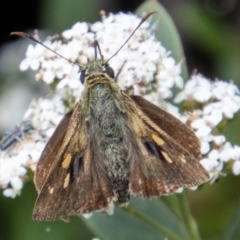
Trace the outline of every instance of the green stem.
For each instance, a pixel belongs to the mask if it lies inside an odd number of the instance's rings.
[[[184,192],[180,194],[176,194],[178,197],[180,209],[180,213],[187,233],[190,240],[201,240],[201,238],[199,234],[197,225],[195,220],[192,216],[190,210],[186,194],[186,191],[184,191]]]
[[[127,210],[126,210],[123,208],[120,209],[128,212],[132,214],[132,215],[138,217],[136,218],[140,219],[148,225],[150,226],[162,235],[165,235],[168,239],[175,240],[182,240],[184,239],[178,236],[169,229],[158,222],[157,222],[151,218],[150,218],[138,211],[136,211],[134,207],[130,206],[128,206]]]

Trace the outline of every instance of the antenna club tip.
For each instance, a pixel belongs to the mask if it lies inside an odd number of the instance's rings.
[[[151,15],[159,12],[155,11],[151,11],[147,14],[151,14]]]
[[[159,13],[155,11],[151,11],[151,12],[146,13],[146,15],[144,15],[140,23],[140,25],[145,21],[151,16],[156,13]]]
[[[28,35],[22,32],[11,32],[10,35],[14,35],[23,37],[27,37],[25,36]]]
[[[150,17],[150,16],[159,12],[156,11],[151,11],[147,13],[143,18],[144,21]]]
[[[17,32],[11,32],[10,35],[18,35],[15,33],[19,33]]]

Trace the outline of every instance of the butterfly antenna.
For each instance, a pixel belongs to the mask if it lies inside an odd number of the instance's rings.
[[[73,62],[55,51],[50,48],[32,36],[23,32],[11,32],[10,35],[14,35],[22,37],[33,41],[41,45],[47,49],[51,51],[62,58],[75,65],[80,66],[80,68],[84,68],[84,66]],[[105,64],[110,61],[113,57],[117,55],[120,50],[124,47],[129,40],[141,25],[152,15],[157,12],[152,11],[143,17],[138,25],[135,29],[127,39],[122,46],[118,49],[116,53],[110,57],[106,62],[105,60]],[[101,58],[103,61],[103,56],[100,49],[99,45],[97,41],[94,42],[95,54],[95,60],[97,57],[97,51],[98,49]]]
[[[23,32],[11,32],[10,35],[14,35],[22,37],[33,41],[41,45],[57,55],[71,63],[75,65],[80,66],[80,68],[84,68],[84,66],[71,61],[72,60],[68,59],[55,51],[50,48],[32,36]]]
[[[153,11],[151,12],[150,12],[143,17],[138,25],[135,29],[123,44],[117,51],[116,53],[112,55],[109,59],[105,61],[105,64],[110,61],[113,57],[115,57],[118,53],[126,44],[138,29],[150,16],[158,12]]]

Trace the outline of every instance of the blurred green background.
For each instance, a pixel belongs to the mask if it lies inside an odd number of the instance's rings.
[[[69,224],[62,221],[50,222],[36,222],[31,219],[32,210],[37,195],[32,182],[27,182],[20,197],[13,199],[6,198],[0,194],[0,240],[82,239],[91,239],[96,236],[102,239],[165,239],[163,232],[167,233],[165,227],[171,229],[174,235],[168,239],[176,239],[176,235],[184,239],[193,239],[187,234],[184,216],[190,218],[187,211],[190,209],[193,217],[197,222],[201,238],[205,240],[230,239],[240,239],[240,178],[230,174],[211,185],[207,184],[197,191],[187,191],[187,194],[169,196],[154,200],[146,200],[132,199],[129,209],[115,209],[114,216],[104,216],[97,214],[88,220],[73,216]],[[103,9],[107,12],[130,11],[136,11],[143,1],[77,0],[64,1],[60,0],[52,0],[26,1],[9,1],[2,7],[1,20],[0,77],[0,128],[1,134],[20,122],[25,111],[32,98],[40,96],[48,90],[45,85],[34,81],[34,72],[19,72],[18,67],[20,62],[24,57],[28,41],[24,39],[18,39],[9,36],[10,31],[32,31],[36,28],[53,35],[71,27],[75,22],[80,21],[94,22],[100,19],[99,11]],[[160,2],[167,11],[169,15],[160,7],[158,11],[160,20],[158,31],[160,31],[158,37],[168,48],[173,50],[173,54],[177,61],[186,56],[186,67],[184,75],[190,74],[195,70],[212,79],[218,78],[228,80],[232,80],[240,86],[240,3],[236,0],[165,0]],[[226,128],[226,134],[232,143],[240,144],[239,123],[239,117]],[[153,7],[147,3],[140,8],[147,11]],[[180,45],[180,37],[183,44],[183,51]],[[190,204],[186,206],[186,195]],[[174,23],[178,33],[174,31]],[[17,100],[22,97],[22,101]]]

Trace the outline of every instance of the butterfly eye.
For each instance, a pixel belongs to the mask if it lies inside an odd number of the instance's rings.
[[[106,68],[106,72],[109,77],[114,78],[114,74],[115,76],[114,71],[111,67],[107,66],[104,68]]]
[[[80,79],[81,83],[82,81],[82,84],[84,84],[85,76],[85,70],[83,70],[82,72],[81,70]]]

